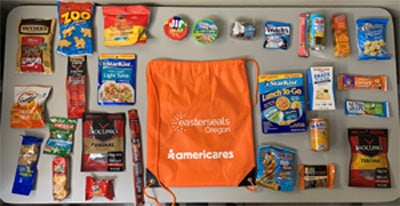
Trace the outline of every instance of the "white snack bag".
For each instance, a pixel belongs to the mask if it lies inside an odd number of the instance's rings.
[[[315,110],[319,111],[330,110],[335,110],[335,100],[334,85],[334,81],[333,66],[315,66],[307,69],[308,94],[308,106],[309,110]]]

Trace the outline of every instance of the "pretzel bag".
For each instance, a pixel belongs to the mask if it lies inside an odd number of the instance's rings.
[[[255,162],[252,125],[252,108],[245,64],[245,59],[196,62],[189,62],[166,60],[153,60],[148,63],[147,70],[147,93],[148,97],[147,136],[147,168],[146,181],[150,184],[156,185],[160,183],[169,187],[224,186],[236,186],[248,184],[247,178],[255,171]]]

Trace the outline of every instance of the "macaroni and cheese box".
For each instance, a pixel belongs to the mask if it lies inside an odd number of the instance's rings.
[[[305,111],[303,80],[303,75],[300,73],[288,73],[286,74],[277,74],[261,75],[258,79],[260,99],[262,130],[264,134],[281,133],[290,133],[305,132],[307,131]]]

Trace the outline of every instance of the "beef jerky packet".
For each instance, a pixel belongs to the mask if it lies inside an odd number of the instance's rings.
[[[18,27],[18,43],[17,60],[17,64],[16,71],[21,73],[28,72],[33,72],[37,73],[50,74],[53,72],[52,65],[52,43],[54,34],[54,30],[56,22],[55,19],[46,20],[40,19],[20,19]]]
[[[349,186],[359,187],[386,188],[390,188],[391,186],[389,164],[387,156],[388,150],[388,129],[352,129],[348,129],[348,138],[351,148],[350,178]]]
[[[82,160],[81,171],[85,172],[88,171],[124,171],[125,167],[125,117],[125,113],[84,113],[82,118],[83,122],[83,141]]]
[[[86,79],[87,65],[86,56],[74,56],[72,57],[68,57],[68,62],[66,82],[66,88],[67,108],[68,118],[82,118],[82,114],[86,111],[86,84],[87,80]]]

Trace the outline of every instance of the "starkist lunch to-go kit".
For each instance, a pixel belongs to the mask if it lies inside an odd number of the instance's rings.
[[[171,195],[171,202],[179,202],[180,195],[170,188],[181,187],[226,187],[243,189],[243,193],[253,192],[257,195],[271,195],[281,192],[289,199],[295,192],[329,191],[366,188],[375,193],[379,188],[397,187],[389,164],[389,156],[398,147],[389,143],[394,136],[390,126],[369,127],[380,121],[393,120],[393,109],[399,107],[388,96],[393,88],[394,78],[382,70],[364,72],[336,62],[355,62],[357,66],[372,63],[378,65],[393,61],[388,44],[388,17],[351,16],[334,8],[319,10],[298,9],[293,18],[261,18],[236,16],[234,21],[229,21],[220,14],[200,18],[190,12],[172,13],[162,19],[153,8],[145,5],[109,5],[97,6],[92,3],[58,0],[54,18],[22,16],[18,21],[15,73],[27,81],[17,81],[13,87],[10,111],[10,123],[5,122],[4,126],[22,135],[16,168],[14,180],[9,193],[33,198],[35,189],[45,196],[52,197],[48,203],[75,201],[77,187],[85,188],[85,193],[78,197],[86,202],[120,202],[121,194],[126,191],[121,185],[130,184],[134,193],[130,202],[141,204],[158,202],[151,188],[160,188]],[[189,51],[181,58],[172,54],[185,45],[202,52],[222,48],[227,44],[245,48],[255,43],[260,46],[254,52],[266,53],[262,59],[245,49],[240,50],[242,58],[227,53],[222,57],[201,58]],[[171,54],[147,56],[142,51],[168,42]],[[63,82],[34,81],[29,75],[48,77],[62,76]],[[39,189],[47,172],[52,177],[45,180],[52,187],[46,194]],[[259,65],[262,61],[271,62],[274,55],[292,59],[287,63],[280,61]],[[349,149],[350,153],[338,157],[333,151]],[[48,168],[41,167],[41,160],[52,166]],[[349,159],[348,164],[341,164],[340,158]],[[347,139],[344,144],[338,143],[338,138]],[[123,175],[131,177],[132,181],[128,183]],[[162,32],[160,36],[154,34],[155,30]],[[365,126],[357,121],[371,123]],[[146,122],[139,121],[147,115]],[[40,159],[41,153],[48,157]]]

